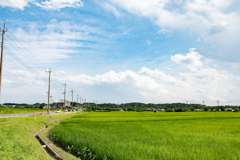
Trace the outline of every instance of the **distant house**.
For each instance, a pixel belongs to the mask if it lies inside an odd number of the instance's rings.
[[[200,109],[195,109],[195,111],[200,111]]]
[[[64,100],[63,99],[59,99],[57,103],[57,108],[63,108],[64,106]],[[70,101],[66,100],[65,99],[65,104],[66,106],[64,107],[72,107],[70,103]]]
[[[83,108],[79,108],[78,111],[83,111]]]
[[[13,108],[17,106],[15,105],[8,105],[9,108]]]
[[[48,106],[46,104],[45,106],[44,104],[43,109],[48,109]],[[49,110],[50,108],[51,110],[51,106],[49,106]]]
[[[167,111],[164,109],[160,109],[160,111]]]
[[[224,111],[234,111],[234,109],[230,108],[228,108]]]

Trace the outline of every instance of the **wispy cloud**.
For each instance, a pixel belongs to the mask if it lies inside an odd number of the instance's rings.
[[[220,53],[222,54],[215,53],[212,57],[216,58],[217,57],[223,59],[221,60],[240,61],[239,57],[240,56],[236,57],[240,46],[235,42],[239,41],[240,33],[239,29],[240,23],[239,9],[234,6],[239,6],[240,4],[239,0],[226,1],[222,0],[216,1],[210,1],[206,0],[198,1],[178,1],[178,3],[174,0],[154,0],[150,1],[140,0],[107,0],[112,4],[121,8],[128,12],[137,16],[147,17],[158,25],[161,29],[158,33],[172,33],[169,31],[177,31],[192,35],[193,34],[201,38],[203,42],[211,44],[211,47],[208,47],[208,51],[209,50]],[[217,52],[215,48],[219,48]],[[230,58],[235,57],[237,58]]]
[[[83,6],[83,2],[80,0],[47,0],[38,2],[35,0],[1,0],[0,3],[1,6],[4,7],[10,7],[16,9],[24,10],[24,8],[29,6],[29,4],[33,4],[44,9],[49,10],[59,10],[63,8],[70,7],[74,8],[81,7]]]
[[[34,53],[34,56],[40,61],[46,63],[51,63],[56,62],[60,60],[70,58],[70,55],[78,53],[82,49],[87,49],[85,48],[93,49],[97,47],[97,42],[104,42],[101,36],[104,32],[95,27],[84,25],[71,23],[66,21],[59,22],[56,20],[51,20],[49,24],[43,25],[34,25],[34,23],[30,23],[24,30],[22,28],[18,28],[14,31],[11,31],[17,39],[22,39],[21,44],[26,48],[27,48],[30,53]],[[10,39],[12,35],[6,35],[6,44],[5,42],[6,47],[21,57],[21,55],[16,48],[12,47],[11,43],[17,43],[14,39]],[[20,38],[24,36],[24,39]]]
[[[117,17],[121,17],[122,15],[122,14],[115,6],[111,4],[106,2],[107,1],[103,1],[95,0],[95,3],[102,7],[103,8],[107,11],[111,12],[113,14]]]
[[[82,7],[84,6],[82,1],[80,0],[45,0],[47,1],[43,1],[38,3],[34,3],[35,5],[47,10],[59,10],[63,8],[70,7],[75,8]]]

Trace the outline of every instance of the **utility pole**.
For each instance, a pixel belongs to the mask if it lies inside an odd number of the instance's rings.
[[[52,70],[51,72],[51,67],[49,71],[45,71],[45,72],[49,72],[49,82],[48,95],[48,115],[49,113],[49,109],[50,95],[50,86],[51,74]]]
[[[217,104],[219,107],[219,101],[218,99]]]
[[[51,101],[50,101],[52,105],[52,95],[51,97],[50,95]]]
[[[203,106],[205,102],[203,100]]]
[[[0,74],[0,101],[1,99],[1,89],[2,79],[2,75],[3,61],[3,57],[4,43],[4,35],[6,31],[7,33],[7,29],[5,29],[5,24],[4,22],[4,27],[2,33],[2,39],[1,54],[1,59]],[[0,31],[1,33],[1,28]]]
[[[94,99],[94,112],[96,108],[96,106],[95,108],[96,104]]]
[[[78,106],[78,94],[77,96],[77,108]]]
[[[72,91],[72,109],[73,107],[73,93],[74,91],[72,89],[71,93]]]
[[[65,111],[66,103],[66,85],[67,85],[65,81],[65,84],[61,84],[65,86],[63,94],[64,94],[64,100],[63,107]]]

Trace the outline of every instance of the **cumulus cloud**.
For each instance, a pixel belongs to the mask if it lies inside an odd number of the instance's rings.
[[[156,103],[161,102],[184,102],[187,100],[190,102],[201,103],[204,99],[206,103],[218,100],[225,101],[238,98],[240,93],[236,92],[239,88],[238,82],[240,78],[233,75],[227,72],[211,68],[201,68],[192,73],[193,72],[182,72],[177,75],[169,75],[157,69],[153,70],[143,66],[139,71],[128,70],[117,72],[111,70],[105,73],[91,76],[84,74],[75,74],[64,71],[54,71],[52,74],[52,93],[56,92],[55,86],[56,82],[61,85],[62,83],[67,82],[67,88],[75,88],[76,93],[80,91],[82,95],[85,95],[91,91],[100,98],[108,102],[113,102],[111,98],[118,99],[119,97],[128,96],[125,98],[132,100],[149,103],[150,102]],[[48,74],[44,72],[40,72],[36,74],[31,72],[18,69],[18,70],[11,69],[11,67],[8,67],[8,74],[5,72],[3,80],[5,87],[11,88],[11,86],[16,86],[13,88],[21,88],[23,85],[30,90],[29,86],[35,86],[39,88],[37,91],[42,93],[42,95],[46,94],[48,81]],[[100,87],[100,90],[95,89]],[[9,92],[5,90],[4,93]]]
[[[189,49],[190,53],[189,52],[186,56],[179,54],[177,54],[173,56],[171,56],[171,60],[176,63],[179,64],[183,67],[185,67],[191,70],[192,71],[196,71],[200,66],[201,68],[203,64],[202,63],[200,60],[202,56],[197,52],[196,52],[194,48]]]

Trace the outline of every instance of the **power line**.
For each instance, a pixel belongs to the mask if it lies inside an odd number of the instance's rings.
[[[8,40],[7,38],[6,41],[17,51],[19,52],[18,53],[22,54],[25,58],[29,60],[30,62],[38,67],[43,69],[43,68],[36,65],[36,61],[35,63],[33,58],[31,58],[28,54],[24,54],[26,53],[20,48],[18,49],[18,48],[14,46],[14,42],[10,39]],[[8,36],[5,37],[10,38]]]
[[[37,60],[35,57],[32,56],[29,52],[17,39],[15,36],[11,34],[11,32],[8,33],[17,41],[20,46],[22,46],[22,47],[20,47],[22,51],[24,52],[23,49],[26,51],[25,53],[27,53],[29,55],[30,58],[39,64],[42,65],[45,68],[46,66],[45,66]],[[24,48],[22,49],[22,48]]]
[[[33,68],[28,65],[23,61],[15,54],[9,49],[7,48],[9,47],[5,47],[6,53],[7,53],[12,57],[19,63],[24,67],[32,72],[32,71],[36,72]]]
[[[9,40],[7,40],[12,47],[20,53],[34,65],[38,67],[36,68],[42,68],[40,69],[45,70],[46,67],[33,56],[29,53],[29,51],[20,43],[22,42],[19,42],[15,36],[10,33],[10,34],[18,43],[18,44],[14,42],[12,38],[8,36]],[[61,87],[54,82],[55,80],[56,81],[54,78],[52,82],[54,86],[61,89],[62,91]],[[15,47],[14,44],[17,46],[19,47],[17,48]],[[29,66],[29,68],[33,69],[34,68]],[[20,59],[19,57],[16,59]],[[23,62],[22,59],[21,61]]]

